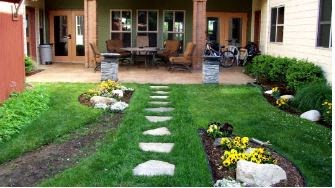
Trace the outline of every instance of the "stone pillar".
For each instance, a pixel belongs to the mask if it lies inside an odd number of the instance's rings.
[[[207,28],[206,19],[207,21],[206,14],[206,6],[207,0],[193,0],[193,41],[196,45],[194,53],[193,62],[193,68],[199,70],[201,69],[202,65],[202,57],[206,42],[206,26]]]
[[[97,44],[97,9],[96,0],[84,0],[84,12],[85,32],[85,55],[86,53],[85,62],[85,67],[90,67],[94,66],[94,62],[93,57],[94,59],[93,53],[89,44],[89,43],[93,43]]]

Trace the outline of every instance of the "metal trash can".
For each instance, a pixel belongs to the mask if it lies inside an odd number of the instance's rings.
[[[101,81],[109,80],[118,81],[118,59],[120,55],[121,54],[115,53],[101,53],[101,54],[104,58],[101,63]]]
[[[220,56],[204,56],[203,59],[203,66],[202,70],[203,74],[203,83],[208,84],[218,84],[219,82],[219,75],[220,71],[219,67],[220,61]]]
[[[39,47],[40,59],[40,63],[43,65],[48,65],[52,64],[52,44],[40,44]]]

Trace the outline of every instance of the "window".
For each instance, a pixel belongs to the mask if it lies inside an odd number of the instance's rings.
[[[111,24],[110,28],[111,32],[111,38],[112,40],[116,40],[118,39],[123,41],[124,48],[125,47],[129,47],[131,46],[131,42],[132,22],[132,14],[130,10],[111,10],[110,15]]]
[[[282,6],[278,7],[275,7],[271,9],[271,25],[270,38],[270,42],[283,42],[284,23],[284,7]]]
[[[149,46],[151,47],[155,47],[157,46],[158,28],[158,11],[154,10],[138,10],[137,13],[137,36],[148,36],[149,38]]]
[[[163,40],[180,40],[182,45],[181,44],[182,48],[184,46],[185,26],[185,11],[164,11],[164,15],[163,32]]]
[[[325,47],[327,48],[331,47],[331,25],[332,5],[332,0],[320,0],[319,13],[318,33],[317,44],[317,46],[321,47]]]

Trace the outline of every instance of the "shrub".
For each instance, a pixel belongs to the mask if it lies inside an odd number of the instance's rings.
[[[306,61],[300,60],[295,63],[291,64],[288,68],[286,76],[287,84],[288,82],[288,87],[295,90],[299,87],[307,83],[315,82],[320,81],[325,79],[323,75],[323,72],[320,67]]]
[[[270,63],[273,61],[274,57],[267,55],[262,55],[254,57],[252,63],[247,65],[246,70],[246,72],[254,76],[258,79],[269,79]]]
[[[48,95],[43,88],[39,87],[38,88],[31,90],[25,92],[20,94],[16,94],[6,101],[3,104],[0,108],[0,143],[8,140],[15,134],[19,133],[22,128],[26,126],[37,118],[44,111],[48,108],[49,103],[50,99]]]
[[[330,125],[332,125],[332,103],[330,101],[327,100],[322,104],[323,108],[322,113],[324,121]]]
[[[301,111],[306,111],[314,109],[319,111],[322,112],[324,111],[323,108],[322,104],[326,101],[331,101],[332,97],[332,90],[330,85],[325,81],[320,81],[322,82],[318,82],[310,83],[304,86],[299,88],[296,93],[296,95],[292,102],[293,105]]]
[[[285,58],[279,57],[272,59],[272,62],[269,62],[269,65],[268,80],[275,82],[279,82],[286,83],[286,76],[288,68],[288,67],[296,62],[296,60],[294,59],[283,57]]]
[[[34,68],[36,63],[34,60],[27,56],[28,57],[25,57],[24,61],[25,65],[25,69],[26,73],[27,73],[31,72]]]

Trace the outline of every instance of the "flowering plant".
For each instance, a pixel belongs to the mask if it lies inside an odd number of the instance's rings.
[[[89,98],[88,99],[94,96],[112,97],[116,95],[114,93],[113,95],[113,90],[121,89],[122,86],[118,83],[114,81],[110,80],[106,80],[108,81],[103,81],[99,84],[98,85],[95,89],[90,89],[84,94],[85,98]]]
[[[332,103],[327,100],[322,104],[323,108],[323,117],[326,122],[331,124],[332,122]]]
[[[280,98],[278,99],[277,99],[276,103],[279,108],[286,108],[288,105],[288,101],[290,101],[286,98]]]
[[[220,123],[214,122],[215,123],[210,123],[208,126],[207,132],[209,136],[214,137],[212,138],[217,138],[222,136],[222,132],[220,130]]]
[[[223,166],[227,167],[231,167],[236,166],[237,162],[240,160],[244,160],[253,162],[258,164],[271,163],[276,163],[276,161],[272,159],[271,154],[270,152],[263,148],[257,148],[251,149],[251,152],[246,152],[246,148],[248,147],[249,143],[249,138],[247,137],[241,137],[243,138],[236,136],[238,137],[232,138],[222,138],[221,140],[221,144],[226,150],[223,156],[221,157]]]
[[[272,94],[271,94],[274,98],[279,99],[281,94],[279,88],[278,87],[274,87],[273,89],[272,87]]]

